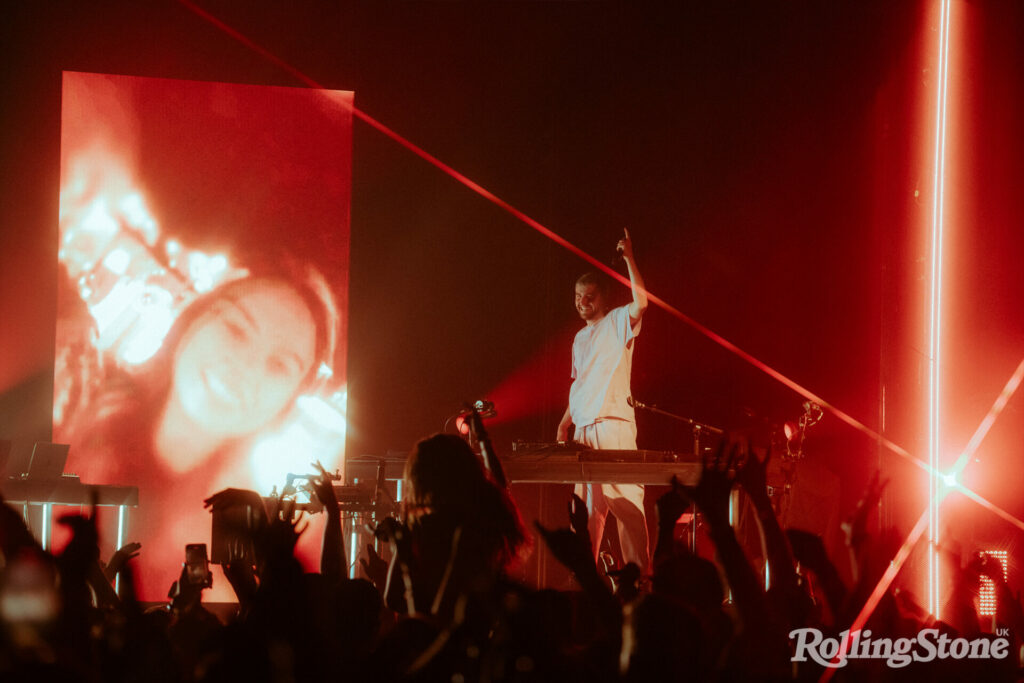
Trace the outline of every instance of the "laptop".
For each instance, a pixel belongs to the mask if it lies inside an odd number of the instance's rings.
[[[22,478],[39,480],[48,479],[61,479],[69,453],[70,446],[66,444],[58,444],[46,442],[36,442],[33,449],[27,472]]]

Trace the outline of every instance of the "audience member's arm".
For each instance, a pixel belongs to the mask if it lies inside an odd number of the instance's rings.
[[[828,557],[824,545],[820,536],[798,529],[788,529],[786,533],[796,560],[805,568],[811,570],[818,579],[832,615],[838,617],[843,609],[847,594],[847,588],[843,583],[835,566]]]
[[[765,623],[767,616],[760,584],[748,562],[729,522],[728,508],[730,495],[735,479],[735,467],[738,457],[738,446],[733,446],[728,458],[724,457],[724,442],[715,455],[705,458],[701,479],[695,487],[685,487],[681,489],[701,509],[708,524],[710,535],[713,541],[742,621],[748,625]]]
[[[738,446],[731,447],[728,458],[724,457],[724,442],[715,455],[705,459],[701,478],[696,487],[683,489],[704,513],[720,564],[723,568],[740,620],[740,629],[734,654],[740,677],[779,678],[788,676],[790,668],[787,632],[768,610],[760,582],[748,562],[729,522],[728,510],[730,494],[736,479],[735,469],[738,459]]]
[[[321,574],[329,580],[336,583],[344,578],[346,565],[344,542],[341,524],[341,515],[331,477],[318,461],[314,465],[320,473],[319,477],[312,481],[317,496],[323,506],[326,517],[322,546],[320,568]]]
[[[379,539],[392,544],[392,555],[383,592],[383,598],[388,608],[399,613],[404,612],[411,615],[416,613],[416,603],[412,578],[413,551],[410,531],[403,523],[392,517],[386,517],[378,525],[374,535]]]
[[[656,505],[658,532],[654,556],[655,567],[675,553],[674,530],[679,519],[690,507],[690,503],[682,492],[677,478],[673,476],[671,483],[671,489],[658,499]]]
[[[977,594],[980,576],[980,558],[976,557],[971,560],[966,567],[962,566],[962,559],[958,553],[952,553],[953,585],[949,600],[943,611],[943,621],[951,625],[962,635],[970,639],[976,637],[980,631],[977,611],[974,606],[974,599]]]
[[[239,606],[239,616],[244,618],[250,610],[257,593],[259,587],[251,561],[243,557],[240,557],[222,565],[222,569],[238,600]]]
[[[855,510],[849,519],[842,524],[842,528],[845,533],[851,566],[851,573],[855,583],[861,582],[866,558],[867,522],[871,512],[877,507],[884,489],[888,481],[880,482],[880,472],[876,471],[873,476],[864,495],[859,501]]]
[[[621,612],[617,602],[598,572],[594,559],[591,540],[589,535],[588,512],[584,501],[578,496],[573,494],[568,508],[570,528],[548,530],[539,522],[535,522],[535,526],[546,544],[556,559],[571,571],[582,589],[591,599],[609,628],[617,628],[621,621]]]
[[[141,543],[135,542],[130,542],[115,551],[108,563],[103,568],[103,574],[108,582],[113,583],[117,575],[128,561],[138,556],[141,547]]]
[[[585,536],[566,528],[556,529],[547,529],[538,521],[534,521],[535,527],[556,559],[571,571],[584,593],[592,599],[608,623],[617,623],[621,616],[618,604],[599,574],[595,565],[591,548]]]
[[[98,607],[114,608],[119,605],[119,600],[110,581],[106,577],[104,569],[98,560],[91,566],[87,576],[87,581],[95,594]]]
[[[380,557],[372,543],[366,545],[366,555],[359,560],[361,566],[367,579],[377,588],[378,592],[384,595],[389,568],[389,563]]]
[[[808,595],[800,588],[789,543],[778,522],[767,491],[767,467],[772,455],[770,448],[762,462],[753,451],[748,449],[744,455],[737,475],[738,482],[747,493],[756,511],[760,527],[765,539],[767,560],[771,579],[771,588],[768,595],[775,611],[787,614],[790,628],[802,625],[806,612],[810,607]]]

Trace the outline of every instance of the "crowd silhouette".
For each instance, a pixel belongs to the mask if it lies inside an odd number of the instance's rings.
[[[249,524],[236,530],[239,543],[223,566],[239,605],[226,622],[203,607],[203,582],[195,582],[184,565],[166,604],[144,607],[133,593],[132,557],[146,551],[145,540],[122,547],[106,564],[100,562],[95,513],[63,517],[72,539],[58,556],[44,552],[13,507],[0,504],[0,680],[271,682],[312,681],[442,681],[454,683],[516,681],[682,681],[819,680],[828,669],[813,657],[799,656],[793,632],[817,628],[824,638],[838,638],[849,629],[894,555],[900,540],[894,533],[870,534],[868,521],[884,486],[877,475],[843,526],[854,580],[845,584],[818,535],[779,526],[765,483],[768,460],[740,442],[727,442],[705,457],[699,482],[690,488],[676,483],[656,502],[658,532],[650,577],[628,565],[609,576],[595,564],[584,502],[573,495],[564,529],[535,525],[537,536],[572,574],[577,590],[532,589],[510,579],[511,570],[530,551],[531,539],[506,488],[497,484],[468,445],[456,436],[436,435],[415,444],[406,463],[402,514],[379,523],[376,534],[387,553],[367,548],[360,564],[365,578],[349,579],[340,510],[330,475],[321,468],[311,483],[327,517],[319,573],[304,573],[293,552],[303,528],[290,503],[268,504],[254,492],[228,488],[205,501],[211,512],[247,508]],[[906,591],[886,590],[862,629],[874,639],[915,638],[925,628],[947,637],[994,643],[998,634],[1010,641],[1006,657],[938,659],[895,667],[883,657],[852,657],[830,672],[835,680],[1019,680],[1024,611],[1005,583],[1001,566],[980,554],[960,558],[958,548],[946,547],[958,572],[943,621],[935,622]],[[772,579],[767,591],[729,523],[729,496],[737,486],[750,498],[763,536]],[[677,522],[693,503],[699,508],[715,550],[715,562],[696,556],[677,536]],[[999,613],[983,624],[973,605],[982,576],[996,584]]]

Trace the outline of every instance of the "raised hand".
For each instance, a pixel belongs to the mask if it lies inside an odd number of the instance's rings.
[[[256,530],[254,534],[254,546],[258,561],[277,561],[294,555],[294,550],[299,538],[308,526],[308,521],[303,521],[300,516],[294,514],[294,501],[286,501],[276,515],[272,517],[264,528]]]
[[[408,564],[412,562],[413,558],[411,533],[406,525],[393,517],[385,517],[378,525],[374,532],[376,538],[393,544],[399,561]]]
[[[663,559],[670,557],[676,552],[675,533],[675,527],[680,517],[687,512],[693,503],[676,477],[672,476],[671,489],[660,497],[656,503],[658,529],[657,540],[654,555],[656,564],[660,564]]]
[[[359,560],[361,566],[366,577],[377,587],[378,591],[383,592],[387,580],[388,564],[377,552],[372,544],[367,544],[366,549],[366,556]]]
[[[627,228],[623,229],[624,236],[617,243],[616,249],[624,260],[632,261],[634,258],[633,245]]]
[[[794,557],[801,565],[817,573],[821,574],[824,568],[831,564],[821,537],[810,532],[799,529],[787,529],[785,533],[792,549]]]
[[[204,500],[204,506],[212,512],[226,509],[238,506],[242,508],[246,506],[262,512],[263,521],[266,521],[266,510],[261,496],[255,491],[243,489],[228,488],[216,493]]]
[[[311,464],[321,475],[310,480],[317,497],[329,515],[338,513],[338,503],[333,486],[334,476],[327,472],[321,463],[318,461]]]
[[[729,497],[736,480],[736,466],[739,456],[739,443],[733,443],[727,456],[725,452],[726,445],[724,440],[713,455],[704,455],[701,478],[695,487],[682,487],[682,491],[703,511],[710,524],[728,524]]]
[[[252,563],[244,558],[240,558],[222,565],[224,574],[235,593],[241,607],[245,611],[257,592],[259,585],[257,581]]]
[[[671,489],[660,497],[656,503],[659,527],[673,528],[681,516],[688,511],[691,502],[677,478],[674,474],[671,481]]]
[[[568,504],[568,513],[570,526],[570,530],[579,535],[585,538],[588,546],[592,547],[589,531],[589,514],[586,504],[580,496],[572,492],[571,499]]]
[[[856,509],[849,519],[843,522],[841,526],[846,535],[847,545],[852,548],[858,548],[863,542],[867,535],[867,523],[869,515],[878,505],[883,491],[888,484],[888,480],[880,481],[880,472],[876,470],[864,495],[858,503]]]
[[[201,594],[205,586],[199,583],[193,583],[189,580],[188,567],[183,565],[178,579],[172,586],[169,592],[171,599],[171,609],[176,615],[190,612],[198,607],[201,601]]]
[[[58,518],[58,523],[71,529],[72,537],[62,553],[62,558],[73,560],[81,563],[80,567],[84,575],[85,567],[97,562],[99,558],[98,535],[95,520],[95,508],[92,517],[76,514],[67,514]]]
[[[141,547],[141,543],[135,542],[130,542],[115,551],[106,565],[103,570],[104,576],[108,582],[113,582],[117,575],[128,561],[138,556]]]
[[[539,521],[534,521],[535,527],[555,558],[576,575],[596,573],[593,554],[589,541],[589,534],[584,536],[568,528],[550,529],[543,526]]]
[[[753,503],[761,509],[765,506],[770,506],[770,501],[767,491],[767,470],[772,454],[770,446],[763,460],[759,459],[753,449],[748,449],[742,459],[741,467],[737,473],[737,481],[752,499]]]

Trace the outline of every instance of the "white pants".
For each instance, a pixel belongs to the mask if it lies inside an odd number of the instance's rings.
[[[643,572],[647,570],[649,562],[648,533],[644,510],[644,487],[636,484],[577,484],[574,492],[586,502],[589,514],[589,532],[594,545],[595,559],[598,555],[608,513],[612,513],[616,520],[624,562],[635,562]],[[576,441],[591,448],[636,450],[636,425],[626,420],[605,419],[576,430]]]

